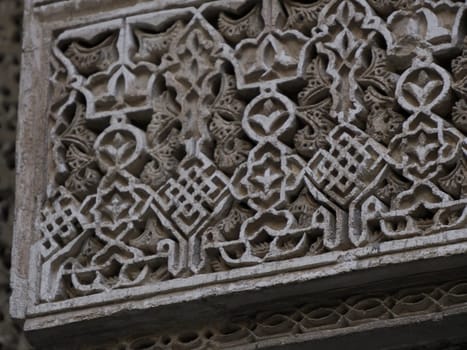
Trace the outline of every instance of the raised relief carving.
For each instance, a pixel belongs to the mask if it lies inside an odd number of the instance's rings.
[[[254,38],[260,34],[264,26],[263,20],[261,14],[261,6],[257,5],[252,8],[249,13],[237,19],[230,18],[227,14],[223,13],[220,14],[218,20],[218,30],[229,43],[235,45],[246,38]]]
[[[359,325],[374,324],[379,321],[387,322],[432,313],[436,314],[448,309],[458,307],[467,301],[467,282],[462,280],[433,286],[421,286],[403,289],[396,292],[370,295],[364,293],[348,296],[340,300],[332,299],[321,305],[313,300],[306,300],[299,305],[287,299],[284,306],[277,307],[273,310],[244,312],[222,322],[215,324],[198,325],[183,332],[175,333],[150,334],[145,336],[129,338],[121,338],[113,343],[93,349],[109,350],[118,347],[127,350],[135,350],[140,349],[142,345],[161,349],[184,348],[195,349],[241,347],[249,346],[256,343],[259,347],[262,340],[269,340],[273,337],[277,339],[282,339],[299,334],[306,334],[313,335],[328,330],[342,329]],[[434,349],[446,349],[442,347]]]
[[[167,283],[171,280],[227,271],[288,260],[314,262],[318,255],[337,263],[334,253],[388,243],[456,231],[467,225],[466,193],[465,52],[461,28],[466,5],[460,2],[333,0],[307,2],[296,0],[235,1],[216,1],[193,7],[119,18],[103,24],[70,29],[59,33],[54,43],[51,76],[50,183],[38,226],[41,237],[35,248],[40,252],[41,288],[39,300],[49,302],[137,286]],[[359,317],[351,314],[346,322]]]
[[[308,3],[290,0],[285,0],[283,3],[287,13],[287,20],[285,28],[298,30],[305,35],[309,36],[311,35],[311,31],[318,23],[318,17],[320,13],[324,8],[327,3],[329,3],[329,0],[320,0],[310,3]]]

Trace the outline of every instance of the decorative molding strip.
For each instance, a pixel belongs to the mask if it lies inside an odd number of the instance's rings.
[[[291,305],[290,300],[285,301],[286,306],[278,303],[282,308],[271,308],[266,311],[234,316],[231,320],[172,334],[164,334],[119,340],[112,344],[92,348],[92,350],[109,350],[113,349],[130,350],[169,349],[191,350],[200,349],[222,349],[239,348],[249,346],[253,349],[255,344],[265,340],[275,339],[278,344],[287,345],[287,339],[304,334],[320,333],[324,335],[326,330],[344,330],[350,327],[357,329],[366,324],[373,324],[377,326],[379,322],[429,314],[434,315],[446,311],[467,306],[467,281],[455,281],[436,286],[424,286],[402,290],[394,293],[369,295],[368,294],[354,295],[341,300],[330,300],[324,304],[316,304],[316,302],[303,302],[299,305]],[[428,349],[447,350],[442,347],[426,347]],[[411,349],[425,349],[425,347],[416,347]]]

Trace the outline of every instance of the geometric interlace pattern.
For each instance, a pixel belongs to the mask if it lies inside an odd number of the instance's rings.
[[[57,32],[52,48],[50,81],[48,185],[37,226],[41,236],[35,247],[40,260],[40,301],[49,302],[175,280],[297,259],[306,259],[388,242],[433,236],[465,229],[467,222],[467,41],[464,37],[466,1],[403,0],[395,1],[359,0],[323,0],[303,2],[292,0],[234,1],[221,0],[190,7],[117,18],[110,21]]]

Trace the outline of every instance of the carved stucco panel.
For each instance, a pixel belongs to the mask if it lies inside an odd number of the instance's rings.
[[[290,0],[259,1],[216,1],[132,14],[113,12],[107,21],[56,28],[51,38],[46,63],[50,68],[47,116],[47,178],[35,220],[31,265],[38,282],[29,312],[33,315],[59,311],[70,305],[86,306],[95,302],[122,300],[122,296],[169,292],[182,286],[193,289],[214,283],[231,283],[276,273],[288,274],[321,266],[335,273],[438,254],[434,247],[444,246],[439,255],[464,250],[467,237],[467,201],[466,80],[465,1],[403,1],[321,0],[309,4]],[[37,2],[38,12],[62,6]]]

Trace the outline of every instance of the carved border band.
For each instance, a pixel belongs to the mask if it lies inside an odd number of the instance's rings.
[[[465,281],[456,281],[433,286],[421,286],[403,289],[394,293],[381,293],[353,295],[344,299],[329,300],[323,304],[306,300],[294,305],[290,301],[280,309],[259,311],[231,316],[229,320],[180,332],[122,339],[107,345],[96,347],[92,350],[108,350],[117,348],[122,350],[161,349],[253,349],[262,348],[261,344],[273,340],[285,346],[295,338],[315,334],[319,337],[326,337],[326,331],[344,331],[349,328],[360,330],[371,324],[386,323],[384,327],[389,327],[391,321],[400,321],[412,317],[417,317],[419,321],[425,315],[434,315],[458,311],[465,308],[467,300],[467,285]]]

